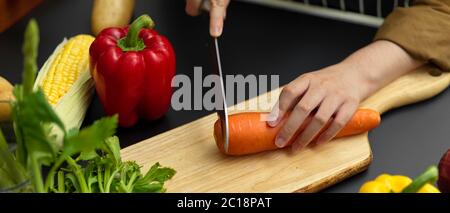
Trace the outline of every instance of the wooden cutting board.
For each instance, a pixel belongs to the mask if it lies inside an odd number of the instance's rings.
[[[168,166],[177,170],[177,174],[167,184],[168,192],[315,192],[360,172],[366,169],[371,162],[372,156],[367,133],[355,136],[334,140],[320,146],[308,148],[292,155],[288,149],[273,151],[242,157],[231,157],[220,154],[213,139],[213,124],[217,118],[216,114],[212,114],[128,147],[122,150],[123,159],[137,161],[145,171],[156,162],[160,162],[164,166]],[[450,83],[450,73],[445,73],[435,78],[427,73],[428,69],[424,67],[408,74],[396,80],[363,102],[360,106],[371,108],[383,113],[390,109],[423,100],[431,97],[443,91]],[[278,98],[280,89],[267,93],[273,98]],[[257,98],[253,98],[242,104],[256,103]]]

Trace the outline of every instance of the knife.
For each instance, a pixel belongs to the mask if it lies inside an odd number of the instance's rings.
[[[221,122],[221,127],[224,144],[224,149],[226,154],[228,152],[229,144],[229,140],[228,111],[225,93],[225,87],[224,83],[220,57],[220,53],[219,49],[218,38],[212,38],[212,44],[210,45],[212,50],[212,68],[214,71],[219,77],[219,85],[220,93],[221,97],[217,97],[216,101],[218,100],[222,100],[222,108],[216,108],[216,111]]]
[[[212,68],[215,74],[219,75],[219,85],[220,93],[219,93],[221,97],[217,97],[216,101],[221,100],[223,104],[220,106],[223,108],[216,108],[216,112],[220,120],[221,124],[221,128],[224,144],[224,149],[225,153],[228,153],[229,145],[229,137],[228,114],[228,110],[226,101],[225,90],[224,80],[222,71],[220,55],[219,44],[219,39],[215,37],[212,37],[210,46],[211,48]],[[202,0],[200,7],[201,7],[201,10],[209,12],[210,10],[210,4],[209,0]]]

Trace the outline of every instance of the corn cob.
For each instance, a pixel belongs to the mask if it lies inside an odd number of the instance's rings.
[[[41,87],[48,101],[53,107],[65,125],[67,130],[74,128],[79,129],[81,125],[93,94],[94,83],[89,71],[89,48],[95,37],[88,35],[77,35],[59,44],[53,53],[46,62],[39,72],[34,87],[36,88]]]

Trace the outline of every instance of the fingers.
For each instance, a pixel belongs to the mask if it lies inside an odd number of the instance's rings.
[[[338,134],[340,130],[342,130],[352,117],[355,112],[356,111],[358,106],[358,102],[356,101],[348,101],[342,105],[338,111],[330,126],[319,136],[317,140],[317,144],[320,144],[329,141],[333,138]]]
[[[219,37],[222,34],[224,21],[226,16],[226,9],[229,3],[229,0],[210,0],[211,5],[210,14],[210,32],[211,36],[215,37]]]
[[[298,103],[293,109],[288,119],[281,129],[277,136],[275,140],[275,144],[279,147],[283,147],[287,145],[288,141],[294,136],[296,132],[301,126],[312,111],[317,108],[317,107],[322,101],[325,96],[325,91],[314,88],[310,88]]]
[[[307,126],[293,144],[291,150],[296,151],[300,150],[308,145],[319,133],[327,124],[332,117],[342,104],[342,100],[335,96],[329,96],[324,99],[319,108],[317,112]]]
[[[185,10],[188,15],[195,16],[197,16],[202,12],[200,11],[202,0],[186,0],[186,6]]]
[[[226,11],[227,7],[230,2],[230,0],[209,0],[210,6],[210,35],[214,37],[218,37],[222,34],[224,22],[226,15]],[[186,13],[192,16],[196,16],[200,14],[201,12],[202,0],[186,0]]]
[[[270,113],[269,117],[268,126],[274,127],[278,125],[288,111],[291,111],[293,107],[297,104],[301,96],[305,93],[308,88],[309,84],[309,79],[306,77],[301,77],[291,82],[288,86],[284,87],[280,94],[279,98],[277,102]]]
[[[338,134],[351,118],[355,112],[361,99],[360,95],[356,89],[361,83],[355,78],[355,74],[338,66],[331,66],[324,69],[303,75],[295,80],[285,87],[281,93],[278,101],[278,105],[273,108],[268,121],[268,125],[273,127],[282,124],[275,141],[275,145],[280,148],[287,146],[295,139],[295,141],[292,145],[293,152],[301,149],[317,139],[321,143],[330,140]],[[285,116],[290,110],[289,117],[284,121]]]

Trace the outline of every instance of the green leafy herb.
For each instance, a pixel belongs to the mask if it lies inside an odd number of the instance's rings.
[[[91,126],[80,131],[78,134],[67,137],[64,142],[64,147],[63,154],[70,155],[68,156],[78,153],[91,153],[97,149],[104,146],[104,141],[110,137],[114,134],[117,127],[117,123],[118,121],[117,116],[112,116],[114,117],[103,118],[95,122]]]

